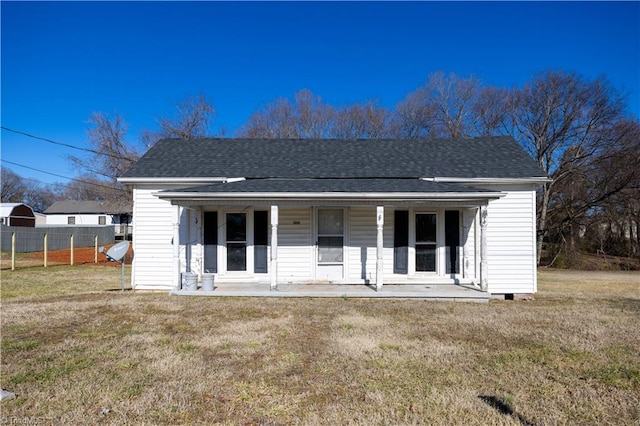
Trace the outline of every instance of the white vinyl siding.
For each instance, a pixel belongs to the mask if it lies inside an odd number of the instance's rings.
[[[105,218],[105,214],[83,214],[67,213],[63,214],[46,214],[46,225],[74,225],[78,226],[95,225],[100,225],[99,221],[101,216]],[[73,224],[68,224],[68,217],[73,217],[76,222]],[[106,220],[107,224],[115,223],[110,215]]]
[[[133,193],[134,199],[133,209],[135,221],[133,225],[134,238],[133,243],[134,257],[132,271],[132,281],[134,289],[170,290],[173,286],[173,248],[172,243],[173,233],[172,212],[173,206],[167,201],[161,200],[151,194],[163,188],[155,188],[135,188]]]
[[[488,189],[505,192],[505,197],[488,202],[487,235],[488,284],[490,293],[532,293],[536,291],[535,246],[535,191],[528,185],[504,187],[493,185]],[[168,186],[140,185],[134,191],[134,262],[132,276],[133,286],[137,289],[169,290],[173,288],[173,232],[172,213],[175,206],[152,195]],[[282,283],[314,280],[316,276],[314,206],[280,206],[278,232],[278,281]],[[376,206],[343,206],[345,210],[345,272],[343,282],[356,283],[375,282],[376,266]],[[188,259],[190,270],[202,273],[202,212],[180,208],[180,271],[184,272]],[[467,235],[462,231],[462,242],[466,245],[467,265],[464,278],[479,280],[479,256],[480,240],[477,207],[462,208],[461,226],[469,227]],[[385,214],[383,238],[384,283],[414,282],[419,278],[413,273],[395,275],[393,271],[394,207],[385,206]],[[416,212],[445,211],[446,207],[435,208],[409,207],[411,223]],[[220,207],[218,227],[222,225],[223,213],[238,210]],[[252,225],[248,223],[248,245],[253,244]],[[256,277],[249,262],[246,277]],[[248,217],[252,217],[253,207],[246,206]],[[218,262],[226,261],[221,250]],[[440,250],[439,256],[443,257],[444,250]],[[252,254],[248,251],[248,261]]]
[[[368,280],[375,283],[376,263],[376,207],[356,208],[348,208],[349,216],[348,245],[347,249],[348,263],[349,267],[346,276],[347,279],[361,282]]]
[[[508,194],[504,197],[490,202],[487,211],[487,249],[488,271],[488,290],[492,293],[532,293],[536,291],[535,246],[535,192],[529,188],[499,188]]]
[[[314,259],[313,252],[314,243],[311,237],[312,233],[311,208],[307,207],[279,207],[279,214],[278,239],[278,277],[279,281],[286,282],[294,280],[307,280],[312,278],[313,264]]]
[[[348,210],[349,214],[348,249],[348,273],[346,278],[353,282],[363,282],[368,279],[370,283],[376,283],[377,240],[376,207],[353,207]],[[385,207],[383,231],[383,269],[385,279],[394,276],[393,271],[394,252],[393,247],[394,208]]]

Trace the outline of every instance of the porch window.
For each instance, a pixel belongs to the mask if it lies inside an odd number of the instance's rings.
[[[246,227],[246,213],[227,213],[226,218],[227,262],[227,271],[246,271],[246,254],[247,250]]]
[[[98,219],[99,225],[106,225],[106,216],[99,216]]]
[[[75,225],[76,221],[75,218],[76,220],[75,216],[68,216],[68,225]]]
[[[437,226],[436,213],[417,213],[415,216],[415,234],[416,238],[415,245],[415,263],[417,272],[436,272]]]

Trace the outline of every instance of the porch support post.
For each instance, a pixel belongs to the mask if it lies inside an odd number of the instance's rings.
[[[172,243],[173,245],[173,281],[175,289],[181,289],[180,274],[180,260],[179,256],[180,252],[180,234],[179,230],[180,220],[180,207],[174,204],[172,213],[173,235]]]
[[[487,250],[487,206],[480,206],[480,238],[481,242],[480,259],[480,285],[482,291],[487,291],[488,287],[488,273]]]
[[[382,290],[383,284],[383,236],[384,214],[384,206],[377,206],[377,215],[376,219],[377,231],[377,238],[376,261],[376,291]]]
[[[278,262],[277,258],[278,238],[278,206],[274,205],[271,208],[271,245],[270,268],[270,290],[277,290],[277,272]]]
[[[197,263],[199,267],[198,274],[206,272],[204,269],[204,251],[203,232],[202,230],[204,217],[203,219],[202,207],[195,212],[196,217],[195,219],[197,232],[196,239],[198,246]]]

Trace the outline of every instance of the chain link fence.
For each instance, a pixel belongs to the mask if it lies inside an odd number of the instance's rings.
[[[2,225],[0,231],[1,263],[1,269],[14,269],[23,267],[48,266],[63,264],[69,265],[105,261],[105,256],[99,253],[99,247],[110,245],[115,242],[114,226],[49,226],[32,228],[28,227],[6,226]]]

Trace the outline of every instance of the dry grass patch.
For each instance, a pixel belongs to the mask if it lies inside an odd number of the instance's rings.
[[[640,327],[640,282],[638,274],[593,274],[541,271],[537,300],[524,302],[494,301],[486,304],[383,300],[325,299],[186,298],[157,294],[113,291],[120,287],[118,268],[88,267],[33,269],[2,273],[2,387],[17,393],[18,399],[2,403],[3,418],[46,418],[57,424],[578,424],[636,424],[640,422]]]

